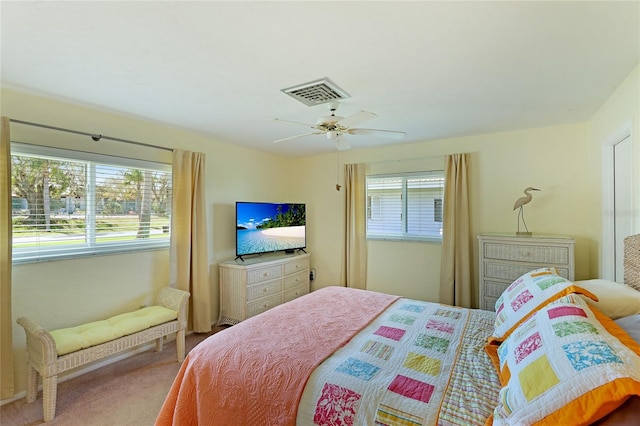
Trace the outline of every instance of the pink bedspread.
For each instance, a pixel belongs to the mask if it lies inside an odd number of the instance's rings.
[[[179,372],[156,420],[157,425],[295,425],[297,406],[309,376],[321,362],[346,343],[361,329],[368,324],[399,297],[384,294],[337,287],[327,287],[279,306],[210,337],[190,351]]]

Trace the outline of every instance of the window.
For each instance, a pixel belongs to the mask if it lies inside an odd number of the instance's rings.
[[[374,239],[390,239],[413,240],[442,241],[442,217],[444,185],[444,171],[430,171],[426,172],[389,175],[378,175],[368,176],[366,180],[367,206],[367,237]]]
[[[13,262],[17,263],[168,247],[170,238],[171,186],[171,165],[32,145],[13,143],[11,159],[12,198]]]

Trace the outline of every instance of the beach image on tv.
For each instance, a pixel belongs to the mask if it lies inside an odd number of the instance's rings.
[[[305,204],[241,203],[237,203],[236,208],[237,255],[241,255],[305,248]]]

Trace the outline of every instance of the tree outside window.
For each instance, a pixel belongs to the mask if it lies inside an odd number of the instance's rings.
[[[95,156],[97,161],[70,158],[73,153],[51,148],[41,148],[46,154],[33,154],[40,149],[31,147],[27,152],[22,152],[19,143],[12,146],[12,213],[14,262],[31,261],[153,248],[168,247],[169,239],[171,188],[171,175],[170,166],[136,160],[121,161],[116,157]]]

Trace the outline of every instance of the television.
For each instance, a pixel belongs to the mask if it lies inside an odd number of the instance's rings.
[[[297,203],[240,202],[236,202],[236,259],[250,255],[281,251],[292,253],[298,250],[304,250],[306,246],[306,221],[305,204]]]

